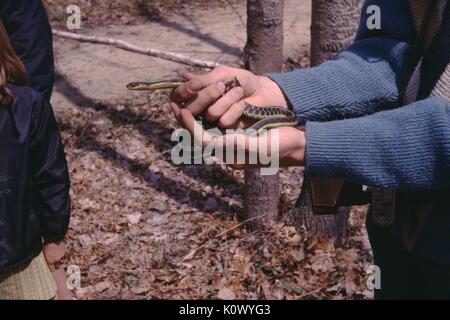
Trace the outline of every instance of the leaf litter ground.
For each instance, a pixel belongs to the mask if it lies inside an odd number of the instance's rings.
[[[69,234],[70,264],[80,266],[82,273],[82,287],[76,291],[77,298],[82,299],[338,299],[359,299],[370,298],[372,293],[366,289],[366,268],[371,262],[371,255],[364,224],[365,208],[354,208],[349,223],[349,238],[343,247],[336,248],[324,239],[315,237],[309,238],[300,230],[281,224],[273,224],[258,232],[250,232],[238,219],[242,211],[242,174],[218,165],[210,166],[176,166],[171,162],[170,151],[174,144],[171,140],[172,132],[177,126],[170,114],[167,95],[162,93],[119,103],[97,102],[64,112],[58,113],[69,163],[72,182],[73,211]],[[298,195],[302,172],[300,168],[281,171],[281,178],[284,203],[293,203]]]

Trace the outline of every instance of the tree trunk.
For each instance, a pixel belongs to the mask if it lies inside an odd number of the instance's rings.
[[[247,42],[244,50],[245,68],[257,74],[263,74],[269,72],[280,72],[282,67],[283,59],[283,18],[284,0],[247,0],[247,12],[248,16],[247,25]],[[279,194],[279,178],[278,174],[274,175],[264,176],[260,174],[260,170],[246,170],[245,175],[245,193],[244,198],[246,218],[265,217],[261,219],[256,219],[252,221],[251,225],[254,229],[262,226],[267,219],[272,220],[276,220],[278,216]]]
[[[312,7],[311,46],[311,66],[316,66],[331,58],[349,46],[355,37],[358,26],[363,0],[342,0],[338,1],[324,0],[312,0]],[[302,192],[298,201],[300,216],[299,223],[305,226],[308,233],[328,236],[335,243],[340,244],[345,239],[347,223],[350,211],[350,207],[341,207],[337,215],[314,215],[312,209],[311,189],[308,179],[305,179],[302,188]]]
[[[312,7],[311,44],[311,66],[316,66],[331,58],[348,47],[353,41],[357,31],[362,7],[364,0],[341,0],[337,1],[327,0],[312,0]]]

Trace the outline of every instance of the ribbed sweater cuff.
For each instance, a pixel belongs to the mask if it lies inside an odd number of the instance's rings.
[[[294,113],[295,112],[300,123],[306,122],[305,116],[309,119],[314,118],[320,118],[320,111],[324,104],[321,98],[321,94],[325,88],[318,86],[314,79],[314,68],[298,70],[286,73],[271,73],[266,75],[278,84],[293,108]]]
[[[366,117],[326,122],[307,122],[305,130],[307,143],[306,158],[306,175],[312,177],[343,179],[349,181],[368,185],[374,187],[408,190],[417,190],[448,186],[449,176],[448,166],[450,157],[450,110],[446,101],[440,98],[429,98],[404,107],[393,110],[381,112]]]
[[[351,181],[355,178],[354,173],[352,169],[354,164],[354,157],[359,154],[363,155],[367,153],[368,146],[364,142],[368,140],[361,136],[365,132],[364,128],[359,125],[359,121],[332,121],[330,122],[308,122],[305,129],[307,145],[306,153],[306,169],[305,174],[309,177],[326,178],[343,179]],[[363,161],[364,157],[358,158]]]

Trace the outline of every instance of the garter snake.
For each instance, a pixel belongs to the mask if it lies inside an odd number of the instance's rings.
[[[277,127],[288,126],[295,127],[297,124],[297,120],[295,114],[286,108],[275,106],[263,107],[255,106],[245,102],[245,108],[242,117],[256,121],[255,123],[246,130],[253,130],[257,132],[264,129],[269,129]],[[165,89],[174,89],[186,82],[184,79],[176,79],[174,80],[167,80],[152,82],[132,82],[127,85],[127,89],[137,91],[141,91]],[[225,90],[222,96],[235,87],[241,86],[241,85],[236,77],[235,78],[225,83]]]

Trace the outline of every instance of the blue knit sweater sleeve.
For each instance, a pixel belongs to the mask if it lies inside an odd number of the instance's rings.
[[[306,174],[311,177],[336,178],[376,187],[403,190],[415,190],[450,187],[450,105],[444,100],[440,98],[429,98],[398,109],[385,111],[361,118],[341,120],[326,122],[308,122],[306,126],[307,142],[307,155]]]
[[[405,77],[417,33],[413,16],[410,9],[409,1],[369,0],[364,5],[358,34],[353,45],[330,61],[314,68],[298,70],[281,74],[269,74],[270,78],[278,84],[291,104],[300,122],[303,123],[309,120],[324,121],[361,116],[398,106],[399,94],[405,82]],[[374,4],[379,6],[382,12],[381,30],[368,30],[367,25],[367,7]]]

